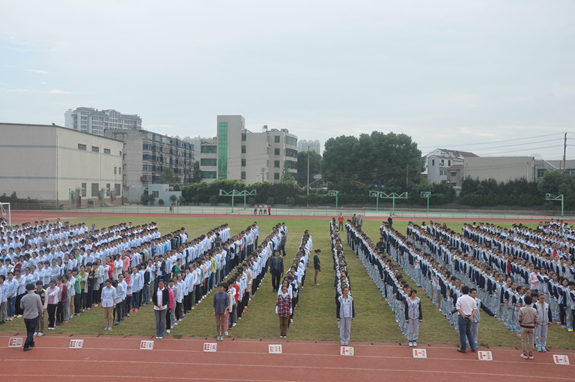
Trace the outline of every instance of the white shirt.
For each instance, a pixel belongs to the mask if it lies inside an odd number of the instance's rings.
[[[158,287],[157,294],[157,305],[154,306],[154,310],[161,310],[157,307],[160,306],[162,306],[162,310],[167,309],[167,305],[164,304],[163,299],[163,289],[159,289]]]
[[[457,301],[456,305],[456,309],[461,310],[462,313],[466,316],[470,316],[476,308],[476,304],[475,300],[467,295],[462,295]]]

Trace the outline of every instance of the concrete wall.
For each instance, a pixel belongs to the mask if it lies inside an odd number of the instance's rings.
[[[269,140],[267,134],[263,133],[246,133],[246,142],[242,142],[246,145],[246,154],[242,154],[246,161],[246,166],[241,169],[246,172],[246,179],[242,181],[247,184],[250,184],[262,181],[262,167],[264,170],[264,176],[263,180],[265,181],[269,180],[268,158],[269,146]]]
[[[463,178],[470,177],[474,179],[484,180],[489,179],[494,179],[498,182],[506,182],[510,180],[514,180],[524,178],[528,181],[535,181],[535,159],[532,157],[471,157],[464,159],[464,171]]]
[[[0,174],[0,193],[10,194],[15,191],[20,198],[28,197],[41,200],[56,200],[67,206],[70,189],[75,190],[86,186],[86,197],[82,197],[84,203],[89,199],[97,199],[97,196],[91,197],[91,183],[97,184],[99,190],[104,189],[109,184],[112,190],[116,184],[122,184],[122,177],[118,170],[123,165],[120,153],[123,149],[122,142],[51,125],[0,124],[0,133],[2,137],[0,145],[0,160],[2,167]],[[86,150],[78,149],[79,144],[86,145]],[[97,147],[99,152],[93,152],[91,147]],[[104,154],[104,149],[109,149],[111,154]],[[121,186],[117,199],[121,201]],[[110,203],[109,195],[104,201]]]

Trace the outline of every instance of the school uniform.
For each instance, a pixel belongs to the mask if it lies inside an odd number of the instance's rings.
[[[418,338],[419,330],[419,324],[422,319],[422,311],[420,299],[418,297],[414,300],[409,298],[404,301],[405,309],[405,319],[407,323],[407,338],[410,345],[417,342]]]
[[[337,301],[336,308],[337,318],[340,323],[340,337],[341,345],[345,346],[349,343],[350,337],[351,322],[355,317],[355,310],[353,298],[349,295],[346,297],[340,296]]]

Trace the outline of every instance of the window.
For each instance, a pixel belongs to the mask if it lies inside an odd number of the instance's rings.
[[[114,174],[117,174],[117,167],[114,167]]]
[[[432,161],[432,166],[435,166],[435,161],[433,158],[432,160],[431,163]]]
[[[97,183],[92,183],[91,186],[91,197],[98,197],[99,191],[99,184]]]
[[[122,172],[122,171],[121,167],[118,167],[118,173],[121,174]]]
[[[276,172],[275,174],[274,172],[274,180],[279,180],[280,178],[280,173]]]
[[[121,196],[121,184],[115,184],[115,196],[117,196],[117,197]]]
[[[242,159],[241,161],[241,165],[242,167],[246,167],[246,159]]]
[[[241,179],[244,180],[246,179],[246,172],[241,172]]]
[[[297,138],[293,138],[293,137],[286,136],[285,141],[286,144],[288,145],[297,146]]]
[[[451,160],[448,160],[448,166],[451,166]]]
[[[111,150],[109,149],[104,148],[104,154],[111,154]]]
[[[242,151],[241,151],[244,155],[246,152],[246,146],[244,145],[242,145]]]
[[[143,165],[143,170],[146,171],[150,171],[152,170],[152,166],[150,165]]]
[[[216,179],[217,175],[217,172],[213,171],[202,171],[202,179]]]
[[[82,188],[81,191],[81,195],[82,197],[86,197],[86,193],[87,183],[82,183],[81,188]]]
[[[276,161],[278,160],[274,161],[274,168],[279,168],[280,166],[280,161]]]
[[[159,196],[159,191],[152,191],[153,196],[156,198],[160,197]]]
[[[242,141],[244,141],[245,143],[247,136],[246,138],[246,133],[242,133]]]
[[[457,176],[457,171],[450,171],[450,175],[453,177]]]
[[[445,160],[441,159],[439,165],[442,166],[444,165],[444,161]]]
[[[201,161],[200,165],[203,166],[217,166],[217,159],[213,158],[213,159],[202,158]]]
[[[279,154],[280,156],[280,148],[275,148],[274,151],[274,155],[278,156]]]
[[[566,169],[566,172],[570,175],[575,175],[575,169]]]
[[[275,136],[274,138],[274,142],[276,143],[280,143],[280,136]]]
[[[100,153],[99,152],[99,147],[95,146],[92,146],[92,152]]]
[[[227,168],[228,156],[227,152],[228,148],[228,126],[227,122],[219,122],[218,127],[218,179],[227,179]]]
[[[106,187],[107,191],[110,191],[111,187],[112,186],[108,183],[107,185],[106,183]]]
[[[201,153],[217,153],[217,146],[213,145],[205,145],[201,146]]]
[[[298,151],[294,149],[286,148],[285,151],[285,155],[289,157],[297,158],[298,156]]]
[[[542,178],[547,170],[548,169],[542,168],[538,168],[537,171],[537,178]]]
[[[122,156],[122,151],[119,151],[119,156]],[[125,160],[125,157],[124,158]]]
[[[86,145],[82,144],[78,144],[78,149],[81,150],[85,150],[87,149]]]

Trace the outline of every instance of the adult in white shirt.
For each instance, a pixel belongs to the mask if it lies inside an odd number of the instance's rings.
[[[166,322],[165,322],[168,303],[169,303],[169,294],[168,290],[164,286],[164,280],[159,278],[158,283],[158,287],[157,291],[153,296],[154,311],[156,320],[156,339],[162,339],[166,329]]]
[[[101,292],[101,299],[102,303],[101,305],[104,311],[104,316],[106,324],[105,330],[112,331],[113,314],[113,310],[116,303],[116,296],[117,298],[116,289],[112,285],[112,280],[108,279],[105,283],[106,285]]]
[[[457,299],[456,308],[459,314],[458,323],[459,327],[461,348],[457,352],[466,353],[466,340],[468,340],[473,353],[476,349],[475,344],[471,330],[471,324],[473,316],[475,315],[477,306],[475,300],[468,295],[469,291],[469,286],[463,286],[461,290],[462,296]]]

